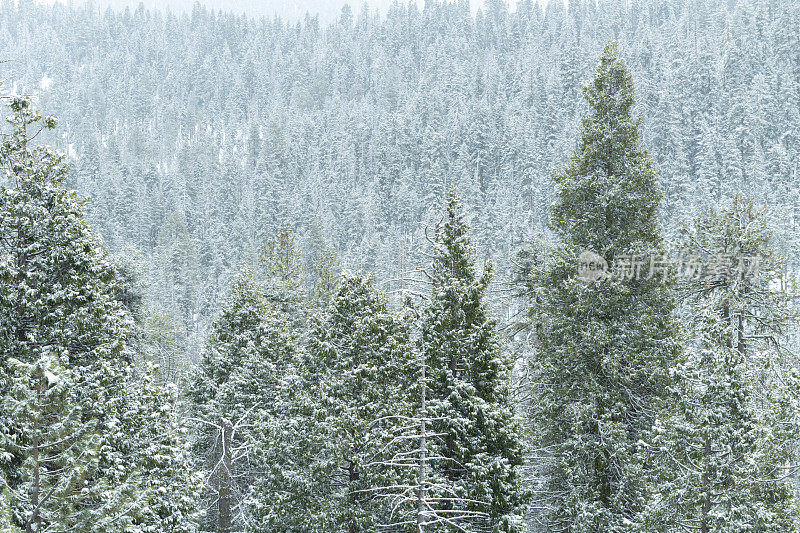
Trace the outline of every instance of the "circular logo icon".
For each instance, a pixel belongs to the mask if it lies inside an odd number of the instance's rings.
[[[592,282],[600,280],[606,277],[608,273],[608,265],[606,260],[598,254],[587,250],[581,253],[578,258],[578,271],[577,278],[585,281]]]

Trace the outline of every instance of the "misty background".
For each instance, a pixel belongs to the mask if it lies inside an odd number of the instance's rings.
[[[344,5],[349,5],[358,14],[365,4],[372,10],[385,14],[389,6],[397,0],[372,0],[365,2],[358,0],[347,1],[343,0],[208,0],[199,3],[210,9],[227,11],[256,17],[277,15],[286,21],[301,20],[307,13],[318,14],[321,22],[329,22],[337,17]],[[96,0],[91,3],[103,11],[108,7],[118,10],[129,8],[134,10],[140,3],[149,9],[169,10],[175,12],[189,12],[198,0]],[[473,16],[480,9],[484,9],[489,2],[504,3],[513,10],[518,0],[462,0],[469,3]],[[49,5],[60,3],[70,6],[81,6],[84,2],[80,0],[36,0]],[[547,6],[548,0],[538,0],[541,7]],[[416,0],[420,7],[424,6],[426,0]],[[408,0],[399,3],[407,4]]]

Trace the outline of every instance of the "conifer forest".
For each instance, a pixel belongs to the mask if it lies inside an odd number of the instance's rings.
[[[204,6],[130,8],[113,1],[0,0],[0,320],[0,533],[800,533],[800,2],[794,0],[480,0],[392,0],[376,5],[309,1],[305,16],[284,18]],[[305,10],[303,1],[285,1],[286,9]]]

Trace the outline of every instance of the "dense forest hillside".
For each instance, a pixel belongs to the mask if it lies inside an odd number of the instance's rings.
[[[149,306],[170,316],[180,343],[193,355],[241,263],[256,264],[264,242],[286,221],[296,232],[307,263],[309,285],[314,285],[313,263],[331,248],[342,265],[376,271],[379,280],[396,280],[423,261],[424,227],[434,223],[448,188],[461,192],[482,254],[495,258],[501,280],[507,277],[515,248],[545,227],[554,188],[550,176],[574,148],[580,116],[586,111],[579,85],[590,76],[603,43],[615,38],[634,79],[644,143],[654,159],[665,196],[659,212],[668,238],[699,209],[742,191],[771,206],[770,215],[782,249],[796,255],[796,228],[800,220],[800,191],[797,186],[800,145],[800,4],[791,0],[624,0],[550,2],[544,11],[529,0],[522,0],[512,13],[501,0],[493,0],[473,19],[466,2],[427,2],[423,10],[396,2],[383,17],[364,9],[357,19],[345,8],[336,23],[326,27],[313,18],[289,25],[270,19],[249,19],[199,8],[182,17],[144,10],[95,12],[89,7],[44,6],[28,1],[4,1],[0,9],[0,53],[4,74],[18,90],[38,94],[38,105],[61,119],[58,136],[46,140],[67,152],[72,163],[68,183],[90,199],[89,219],[113,252],[124,252],[133,266],[143,271]]]
[[[800,201],[800,3],[782,0],[551,0],[544,9],[530,1],[490,0],[474,17],[466,0],[395,3],[384,13],[346,7],[330,22],[320,15],[289,23],[216,12],[198,5],[181,16],[140,8],[122,11],[0,0],[0,102],[7,118],[0,126],[0,532],[5,533],[606,533],[790,533],[800,531],[800,293],[798,287]]]

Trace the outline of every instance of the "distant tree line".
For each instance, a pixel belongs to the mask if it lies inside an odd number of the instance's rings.
[[[603,45],[615,38],[636,84],[642,139],[657,166],[664,197],[658,212],[667,239],[675,240],[683,221],[742,192],[769,206],[778,249],[797,265],[794,249],[800,206],[797,178],[800,144],[800,60],[797,55],[800,8],[793,0],[665,0],[548,2],[545,9],[523,0],[510,12],[506,1],[492,0],[473,18],[465,1],[395,4],[382,14],[374,10],[344,11],[336,23],[325,27],[313,17],[291,24],[276,19],[251,19],[196,7],[189,15],[176,15],[142,9],[120,11],[9,1],[0,5],[0,58],[11,60],[2,67],[21,92],[37,92],[40,106],[59,117],[62,127],[47,141],[66,152],[72,163],[67,183],[92,200],[87,214],[112,254],[124,253],[140,271],[145,298],[161,318],[148,320],[147,327],[165,330],[163,338],[196,359],[217,310],[242,264],[256,264],[261,246],[288,221],[303,252],[307,289],[316,284],[315,261],[331,249],[345,268],[373,271],[380,281],[401,280],[403,273],[423,266],[424,227],[432,227],[447,190],[460,191],[479,254],[493,259],[500,282],[512,277],[514,249],[544,229],[556,193],[550,174],[568,160],[587,106],[580,97],[580,83],[590,77]]]

